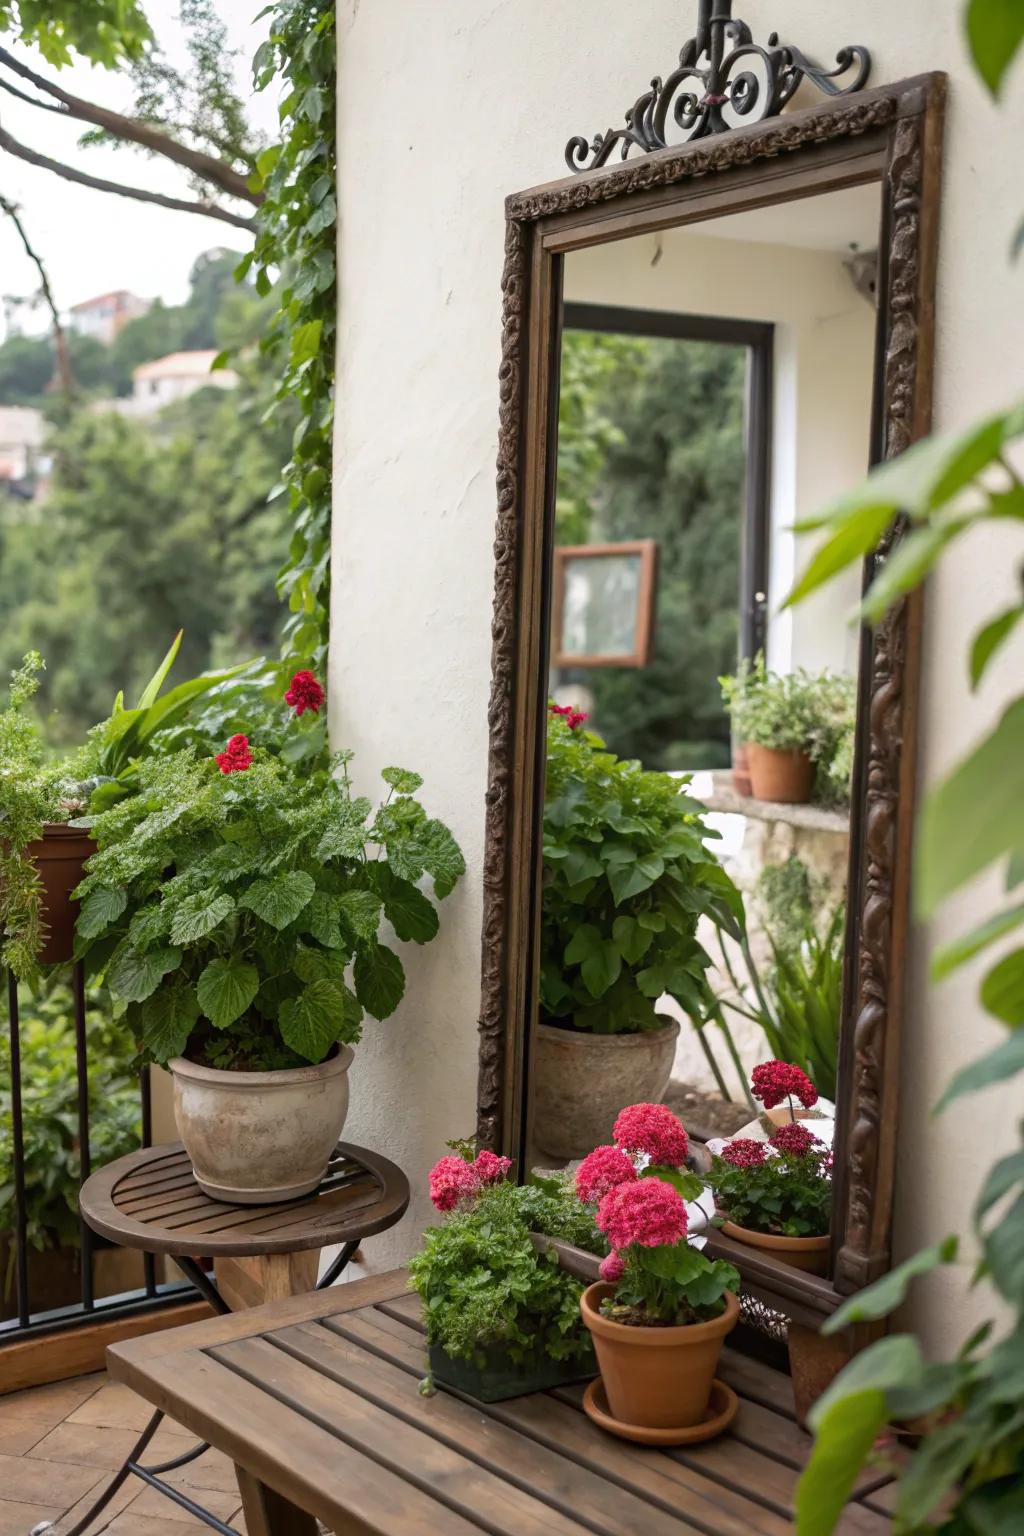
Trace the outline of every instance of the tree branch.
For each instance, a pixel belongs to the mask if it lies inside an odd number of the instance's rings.
[[[255,221],[211,203],[200,201],[189,201],[95,177],[43,155],[22,144],[0,127],[0,148],[33,165],[50,171],[66,180],[97,190],[105,191],[139,201],[151,203],[170,209],[218,219],[251,232],[257,231]]]
[[[18,99],[42,110],[64,116],[69,115],[62,106],[42,101],[20,90],[4,78],[0,77],[0,88],[6,91]]]
[[[0,48],[0,62],[37,88],[61,103],[66,115],[92,124],[123,140],[131,142],[184,166],[202,179],[211,182],[227,194],[258,206],[263,196],[250,190],[245,176],[214,156],[185,146],[160,129],[75,96],[31,70],[4,48]]]
[[[0,209],[12,220],[27,255],[36,267],[39,274],[42,295],[51,315],[53,327],[58,370],[62,388],[67,396],[74,394],[74,384],[66,338],[44,265],[42,260],[31,244],[20,217],[20,209],[0,194]]]

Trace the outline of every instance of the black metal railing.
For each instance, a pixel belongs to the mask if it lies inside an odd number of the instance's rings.
[[[134,1289],[97,1297],[96,1254],[110,1245],[94,1234],[78,1211],[78,1226],[80,1295],[70,1303],[41,1306],[34,1292],[32,1268],[59,1261],[57,1248],[43,1248],[35,1265],[30,1264],[29,1203],[29,1164],[33,1149],[25,1112],[26,1082],[18,983],[12,972],[6,978],[10,1083],[0,1082],[0,1098],[9,1097],[9,1112],[0,1123],[0,1137],[9,1142],[13,1210],[8,1233],[9,1259],[0,1276],[0,1295],[7,1296],[12,1280],[17,1315],[0,1322],[0,1380],[3,1374],[2,1349],[9,1343],[50,1333],[60,1333],[92,1322],[121,1318],[159,1309],[195,1295],[194,1287],[182,1280],[158,1281],[154,1255],[142,1256],[142,1284]],[[90,1122],[88,1004],[84,967],[76,962],[70,970],[75,1063],[75,1140],[77,1144],[79,1190],[93,1170],[93,1128]],[[152,1145],[152,1105],[149,1067],[143,1067],[139,1074],[140,1114],[140,1145]]]

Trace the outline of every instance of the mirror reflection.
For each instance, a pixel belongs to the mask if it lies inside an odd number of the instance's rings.
[[[823,1270],[827,1253],[827,1193],[843,993],[850,787],[856,738],[857,576],[792,610],[784,601],[815,543],[802,524],[859,481],[869,462],[876,367],[875,277],[881,201],[876,183],[571,252],[565,259],[553,551],[539,1001],[531,1065],[528,1148],[534,1165],[560,1166],[611,1140],[618,1111],[636,1102],[666,1102],[715,1157],[716,1197],[738,1228],[819,1241],[818,1251],[784,1254],[785,1261]],[[792,1199],[772,1217],[749,1192],[779,1161],[807,1153],[807,1136],[778,1128],[795,1120],[811,1130],[818,1180],[791,1179]]]

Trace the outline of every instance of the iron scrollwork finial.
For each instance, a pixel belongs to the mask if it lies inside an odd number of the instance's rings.
[[[812,62],[796,46],[779,43],[778,34],[771,33],[766,48],[756,44],[746,23],[731,16],[733,0],[700,0],[696,34],[681,48],[678,67],[664,81],[658,76],[625,114],[625,126],[598,134],[590,143],[582,136],[571,137],[565,148],[566,163],[573,172],[589,171],[605,164],[618,144],[623,161],[633,148],[646,153],[669,147],[666,129],[670,115],[674,128],[671,143],[684,143],[779,114],[805,77],[828,95],[843,96],[863,88],[871,70],[871,55],[863,45],[849,45],[838,50],[835,69],[827,70]]]

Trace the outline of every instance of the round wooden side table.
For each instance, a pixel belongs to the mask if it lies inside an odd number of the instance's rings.
[[[197,1187],[188,1156],[180,1143],[146,1148],[117,1160],[93,1174],[79,1191],[80,1211],[92,1229],[121,1247],[170,1256],[215,1310],[226,1313],[302,1291],[327,1288],[337,1280],[363,1239],[397,1224],[408,1206],[410,1191],[405,1174],[387,1158],[352,1144],[339,1142],[322,1185],[314,1193],[292,1201],[263,1206],[233,1205],[210,1198]],[[130,1474],[138,1477],[223,1536],[235,1536],[233,1530],[161,1477],[197,1458],[209,1447],[201,1443],[184,1455],[155,1466],[142,1466],[138,1461],[164,1416],[155,1412],[122,1466],[89,1510],[65,1536],[82,1536]],[[340,1245],[340,1251],[318,1282],[316,1272],[322,1247]],[[200,1266],[199,1258],[214,1259],[215,1279]],[[44,1523],[33,1534],[51,1529]]]

